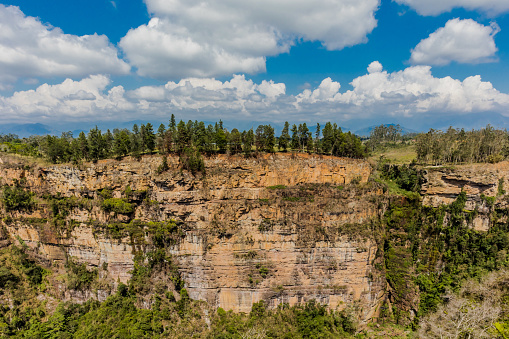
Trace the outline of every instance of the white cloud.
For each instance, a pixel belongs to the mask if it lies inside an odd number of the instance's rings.
[[[356,78],[351,82],[352,90],[342,91],[340,83],[326,77],[315,89],[305,89],[297,95],[287,95],[285,84],[266,81],[255,83],[241,75],[235,75],[228,81],[221,81],[211,78],[189,78],[174,82],[170,81],[163,86],[147,86],[125,92],[121,85],[109,89],[111,82],[107,76],[97,75],[78,81],[67,80],[57,85],[42,84],[35,90],[17,92],[9,97],[0,97],[0,121],[46,122],[51,121],[102,121],[107,120],[126,121],[140,119],[166,121],[172,112],[184,119],[212,120],[227,120],[266,121],[280,122],[289,121],[336,121],[345,123],[352,119],[377,119],[381,117],[399,118],[403,117],[426,118],[476,114],[490,112],[509,115],[509,95],[496,90],[490,82],[483,82],[478,75],[459,80],[449,77],[439,78],[432,75],[430,66],[412,66],[398,72],[388,73],[378,61],[369,65],[367,74]]]
[[[439,78],[433,77],[430,66],[412,66],[402,71],[391,73],[385,71],[375,72],[354,79],[351,84],[354,89],[343,93],[337,93],[334,97],[334,102],[348,105],[351,108],[355,107],[369,114],[387,114],[404,116],[424,114],[444,114],[457,113],[462,114],[491,111],[507,114],[509,106],[509,95],[495,90],[490,82],[483,82],[478,75],[469,77],[462,81],[449,77]]]
[[[256,84],[251,80],[246,80],[244,75],[234,75],[230,81],[222,82],[214,79],[194,78],[181,79],[178,83],[169,81],[164,87],[143,87],[127,93],[128,98],[144,103],[141,108],[146,112],[177,110],[185,112],[191,110],[196,113],[205,115],[211,112],[222,112],[224,117],[247,116],[260,111],[270,111],[280,97],[284,97],[286,89],[285,84],[265,80],[260,84]]]
[[[0,110],[2,118],[6,121],[15,119],[19,121],[28,122],[38,121],[43,122],[54,122],[62,120],[73,121],[86,121],[118,119],[118,113],[132,110],[136,106],[124,99],[124,91],[121,85],[106,91],[106,87],[110,84],[110,79],[103,75],[94,75],[79,81],[68,79],[57,85],[42,84],[36,90],[32,90],[15,92],[11,97],[0,97]]]
[[[14,6],[6,7],[0,3],[0,82],[11,83],[22,77],[32,78],[37,77],[68,76],[87,76],[94,73],[127,74],[130,70],[130,66],[118,58],[116,48],[110,44],[106,36],[97,34],[80,36],[65,34],[59,29],[42,24],[39,19],[33,17],[25,16],[19,8]]]
[[[383,68],[382,64],[378,61],[373,61],[368,67],[367,69],[369,74],[374,73],[382,72]]]
[[[493,37],[501,30],[495,22],[490,26],[484,26],[471,19],[460,20],[456,18],[448,21],[445,26],[430,34],[428,38],[422,40],[412,51],[410,62],[414,64],[441,65],[446,65],[454,61],[460,63],[476,63],[491,62],[496,60],[495,55],[498,50]]]
[[[509,11],[509,1],[505,0],[393,0],[400,4],[405,4],[412,8],[422,15],[438,15],[445,12],[448,12],[455,8],[464,8],[468,10],[477,10],[485,13],[491,16],[496,16]]]
[[[339,82],[334,82],[330,77],[323,80],[317,89],[313,90],[306,89],[296,97],[298,103],[303,102],[314,103],[322,101],[329,101],[333,99],[333,98],[338,92],[341,86]]]
[[[253,73],[265,72],[265,57],[287,52],[296,41],[320,41],[329,50],[340,49],[368,41],[366,35],[370,33],[377,24],[374,14],[379,5],[379,0],[319,0],[312,2],[305,0],[281,0],[276,2],[267,0],[249,0],[243,1],[221,0],[214,1],[164,0],[146,0],[149,12],[154,16],[148,24],[129,31],[119,44],[133,66],[137,66],[139,74],[162,79],[188,77],[207,77],[232,74],[236,72]]]

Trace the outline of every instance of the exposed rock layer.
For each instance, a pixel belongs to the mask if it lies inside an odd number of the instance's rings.
[[[49,219],[51,215],[42,198],[36,209],[29,213],[12,213],[10,222],[3,221],[11,240],[18,236],[50,261],[64,261],[67,255],[96,268],[107,264],[107,277],[114,285],[116,281],[128,282],[132,268],[136,244],[130,238],[114,239],[105,230],[111,222],[128,222],[134,218],[143,221],[175,219],[185,231],[185,236],[169,250],[177,264],[192,298],[205,300],[215,306],[245,312],[249,312],[254,301],[265,300],[273,306],[281,302],[295,303],[315,298],[333,308],[356,304],[361,317],[365,320],[374,316],[383,297],[385,282],[373,268],[377,247],[369,224],[378,212],[377,200],[381,192],[367,182],[372,168],[366,161],[303,155],[278,154],[255,158],[217,156],[205,161],[207,175],[194,175],[178,170],[178,158],[168,158],[170,169],[160,174],[156,171],[161,162],[160,157],[148,156],[138,161],[127,159],[123,161],[108,160],[82,166],[22,166],[17,160],[4,158],[0,168],[1,184],[12,184],[14,179],[24,181],[27,188],[41,197],[45,195],[72,197],[97,201],[89,207],[75,206],[66,218],[75,226],[66,232],[59,231]],[[136,209],[128,215],[107,213],[99,207],[100,193],[106,187],[116,199],[126,197],[126,190],[132,191],[130,198]],[[102,291],[96,295],[100,300],[108,294]]]

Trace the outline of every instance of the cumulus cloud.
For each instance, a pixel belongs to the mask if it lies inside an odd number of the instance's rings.
[[[484,26],[471,19],[461,20],[457,18],[448,21],[445,26],[430,34],[428,38],[422,40],[412,51],[410,61],[413,64],[442,65],[446,65],[454,61],[460,63],[476,63],[491,62],[496,60],[495,55],[498,50],[493,37],[501,30],[495,22],[490,26]]]
[[[10,97],[0,97],[0,110],[3,120],[7,121],[14,118],[18,121],[29,122],[37,121],[44,122],[52,122],[61,120],[74,121],[87,121],[117,119],[119,112],[128,112],[135,108],[133,104],[127,101],[124,96],[125,92],[122,86],[116,86],[107,91],[107,87],[111,81],[106,75],[94,75],[77,82],[68,78],[60,84],[54,85],[43,84],[35,90],[22,91],[16,92]]]
[[[432,75],[430,66],[413,66],[399,72],[389,73],[385,71],[373,72],[357,78],[352,81],[353,90],[342,93],[337,93],[332,101],[352,107],[356,107],[365,112],[376,113],[383,113],[404,116],[424,114],[444,114],[457,113],[464,114],[478,112],[494,111],[507,114],[507,108],[509,108],[509,95],[500,92],[494,88],[490,82],[483,82],[479,75],[468,77],[462,81],[449,77],[437,78]]]
[[[131,67],[126,63],[118,58],[116,48],[110,44],[106,36],[97,34],[80,36],[65,34],[59,29],[41,23],[39,19],[33,17],[25,16],[19,8],[14,6],[5,6],[0,3],[0,82],[7,83],[16,81],[20,77],[26,77],[77,76],[81,77],[96,73],[123,74],[129,73]]]
[[[296,95],[287,94],[285,84],[266,81],[256,83],[242,75],[236,75],[226,82],[210,78],[188,78],[175,82],[171,81],[162,86],[145,86],[127,92],[120,86],[110,88],[112,82],[107,76],[97,75],[78,81],[67,80],[57,85],[41,85],[35,90],[17,92],[9,97],[0,97],[0,120],[9,121],[76,121],[131,120],[140,119],[166,121],[169,115],[173,113],[185,119],[212,120],[283,121],[336,121],[344,123],[352,119],[367,119],[412,117],[416,118],[474,114],[489,112],[509,115],[509,95],[496,90],[490,82],[485,82],[477,75],[461,80],[449,77],[439,78],[432,75],[431,66],[412,66],[400,71],[391,73],[385,71],[379,61],[370,64],[365,75],[353,79],[350,90],[341,91],[341,84],[330,78],[324,79],[316,88],[306,89]]]
[[[252,114],[272,111],[274,107],[278,107],[277,103],[280,98],[285,96],[286,88],[285,84],[265,80],[256,85],[252,80],[246,80],[244,75],[234,75],[230,81],[222,82],[212,78],[189,78],[176,82],[168,82],[164,87],[142,87],[127,93],[128,98],[144,104],[140,106],[144,112],[160,111],[177,110],[183,112],[192,111],[205,116],[211,112],[215,115],[220,112],[224,115],[231,118],[237,116],[251,116]]]
[[[184,77],[209,77],[239,72],[252,74],[265,71],[265,57],[287,52],[296,41],[320,41],[328,50],[335,50],[365,42],[369,33],[373,30],[377,23],[374,14],[379,5],[379,0],[318,0],[313,2],[302,0],[283,0],[279,1],[259,0],[233,1],[229,0],[207,1],[172,0],[146,0],[147,7],[153,17],[148,24],[131,30],[122,38],[120,45],[129,61],[137,68],[140,75],[164,79],[172,79]]]
[[[422,15],[438,15],[445,12],[448,12],[455,8],[464,8],[468,10],[477,10],[485,13],[490,16],[496,16],[509,11],[509,2],[506,0],[393,0],[398,3],[407,5],[415,10]]]

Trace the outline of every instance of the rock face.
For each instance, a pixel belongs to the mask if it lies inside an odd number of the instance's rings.
[[[147,156],[138,161],[127,159],[123,161],[108,160],[79,167],[65,166],[27,166],[12,158],[4,158],[0,168],[1,183],[12,185],[14,180],[22,181],[27,188],[38,196],[37,208],[27,213],[12,212],[2,223],[11,239],[19,237],[49,261],[62,262],[69,256],[92,267],[107,265],[107,272],[103,274],[113,286],[119,281],[126,283],[131,275],[137,246],[130,238],[114,238],[107,231],[108,225],[115,222],[176,220],[184,231],[184,236],[169,251],[177,265],[191,297],[228,310],[249,312],[253,303],[262,300],[273,306],[283,302],[293,304],[313,299],[340,309],[355,305],[361,319],[366,320],[375,316],[384,295],[385,281],[375,269],[377,245],[370,229],[371,220],[379,213],[378,199],[382,191],[367,182],[372,169],[366,161],[303,155],[277,154],[253,158],[219,156],[205,160],[206,175],[194,175],[178,169],[178,157],[168,157],[169,170],[159,174],[157,170],[162,160],[157,156]],[[42,199],[46,195],[79,199],[65,219],[73,227],[62,232],[51,219],[50,206]],[[131,214],[106,212],[100,206],[102,189],[109,189],[113,198],[128,198],[135,207]],[[96,297],[103,300],[108,294],[102,290]],[[143,250],[151,248],[147,237]]]
[[[378,251],[379,245],[373,220],[381,216],[387,201],[379,186],[368,180],[372,169],[366,161],[305,155],[277,154],[252,158],[218,156],[205,160],[206,175],[196,175],[180,170],[178,157],[168,157],[169,170],[159,173],[161,156],[147,156],[138,161],[131,159],[121,161],[109,160],[78,166],[61,165],[45,166],[22,163],[18,158],[2,157],[0,164],[0,184],[13,186],[17,183],[34,194],[35,206],[27,211],[1,212],[3,233],[0,245],[21,239],[34,250],[40,258],[57,267],[71,257],[91,268],[98,268],[102,287],[94,291],[76,292],[63,289],[61,298],[80,302],[90,298],[105,299],[119,282],[128,283],[135,263],[135,255],[152,251],[153,243],[146,229],[137,240],[115,231],[119,225],[175,220],[183,234],[166,251],[176,265],[191,297],[228,310],[250,312],[253,303],[264,299],[272,308],[281,302],[293,304],[314,299],[335,308],[353,307],[362,321],[375,317],[386,295],[387,285],[383,272],[376,269],[383,260]],[[425,182],[422,187],[423,204],[437,206],[450,203],[464,190],[468,198],[466,209],[477,211],[471,227],[481,231],[489,230],[491,212],[494,207],[508,207],[504,187],[509,187],[509,162],[497,164],[426,168]],[[132,209],[120,211],[104,209],[104,199],[127,203]],[[66,204],[65,214],[54,204],[55,200]]]
[[[426,168],[425,182],[422,187],[421,194],[423,197],[423,204],[436,207],[442,204],[451,204],[463,190],[466,194],[468,199],[465,208],[471,211],[475,210],[478,212],[472,222],[472,227],[477,230],[482,231],[488,231],[491,222],[490,218],[491,212],[490,208],[494,206],[501,208],[508,208],[506,188],[509,188],[509,162],[506,161],[495,164],[475,164],[450,167],[444,166],[430,167]]]

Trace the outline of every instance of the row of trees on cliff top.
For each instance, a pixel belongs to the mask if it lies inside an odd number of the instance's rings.
[[[83,160],[94,161],[109,158],[120,158],[129,155],[139,158],[143,154],[158,152],[162,154],[182,154],[192,150],[202,154],[228,153],[232,154],[243,153],[248,156],[257,152],[306,152],[356,158],[364,158],[367,150],[359,138],[349,132],[343,133],[340,127],[329,122],[322,129],[319,123],[312,132],[305,123],[297,125],[285,122],[281,135],[277,137],[271,125],[261,125],[254,129],[240,131],[236,128],[229,131],[224,127],[222,122],[206,125],[201,121],[176,122],[174,115],[172,115],[168,126],[161,124],[156,132],[150,123],[133,126],[132,130],[120,129],[108,130],[104,133],[96,127],[90,130],[87,135],[82,131],[77,138],[70,132],[64,133],[59,137],[49,135],[42,137],[32,137],[20,140],[14,135],[0,136],[4,151],[26,155],[45,156],[51,163],[78,162]]]
[[[505,130],[496,129],[488,124],[485,128],[477,130],[466,131],[463,129],[456,129],[451,127],[445,131],[431,129],[426,133],[402,135],[402,128],[398,125],[382,125],[374,127],[366,144],[369,151],[377,151],[382,150],[388,147],[398,147],[406,145],[410,143],[414,144],[418,162],[428,164],[473,163],[479,163],[486,162],[495,163],[503,160],[509,157],[509,133]]]
[[[430,164],[487,162],[493,163],[500,162],[509,156],[509,133],[505,130],[498,130],[489,125],[482,129],[469,131],[455,129],[451,127],[445,132],[438,130],[430,129],[430,132],[419,134],[416,138],[416,151],[418,161]]]

